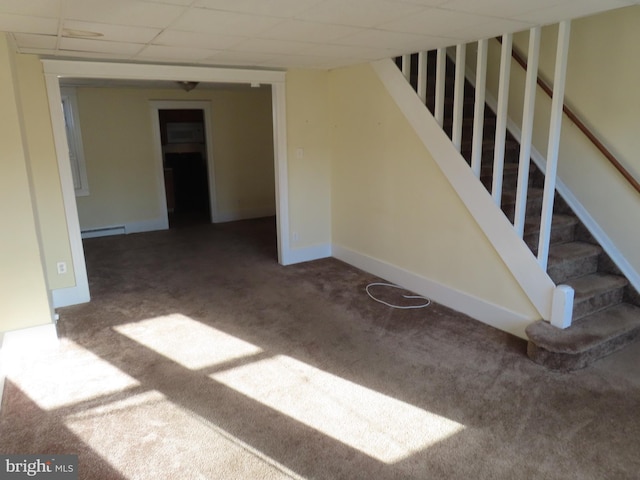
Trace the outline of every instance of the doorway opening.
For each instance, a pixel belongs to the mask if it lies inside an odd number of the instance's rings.
[[[208,179],[207,152],[204,113],[203,109],[159,109],[158,114],[160,133],[165,191],[169,225],[170,229],[190,225],[211,222],[211,190]]]

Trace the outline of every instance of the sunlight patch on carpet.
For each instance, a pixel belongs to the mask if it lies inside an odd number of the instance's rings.
[[[378,460],[391,464],[433,445],[465,429],[464,425],[369,389],[286,356],[275,357],[210,375],[211,378],[247,396]]]
[[[284,466],[262,454],[223,430],[190,411],[175,404],[155,389],[67,416],[64,424],[112,467],[128,479],[183,479],[265,479],[282,480],[303,479]]]
[[[263,352],[259,347],[209,326],[205,325],[182,314],[174,314],[166,316],[158,317],[114,327],[116,331],[191,370],[195,370],[220,364]]]
[[[11,376],[11,380],[39,406],[43,409],[48,410],[76,404],[123,391],[139,386],[139,382],[105,360],[71,341],[66,341],[65,348],[58,353],[26,358],[22,360],[22,364],[16,368],[16,374]]]

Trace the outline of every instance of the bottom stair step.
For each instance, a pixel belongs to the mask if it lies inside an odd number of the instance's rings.
[[[640,307],[626,303],[622,303],[578,320],[570,327],[563,330],[555,327],[544,321],[535,322],[527,327],[526,332],[529,338],[527,353],[530,358],[535,362],[553,370],[564,371],[570,371],[583,368],[595,361],[612,353],[622,348],[626,345],[640,338]]]

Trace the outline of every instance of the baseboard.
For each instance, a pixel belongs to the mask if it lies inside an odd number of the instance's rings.
[[[333,256],[338,259],[355,267],[384,279],[418,294],[429,298],[435,302],[467,315],[486,324],[526,340],[525,328],[534,321],[519,314],[504,308],[437,282],[389,263],[338,245],[333,244]]]
[[[266,207],[259,207],[215,214],[213,218],[213,223],[223,223],[235,221],[246,220],[257,218],[276,216],[276,211],[274,206],[268,206]]]
[[[281,265],[288,265],[316,260],[331,257],[332,255],[332,248],[331,244],[321,244],[307,247],[289,249],[288,251],[283,252]]]
[[[90,294],[88,285],[77,286],[52,290],[52,304],[53,308],[58,308],[90,302]]]
[[[130,222],[120,225],[114,225],[83,229],[81,232],[82,239],[94,238],[126,234],[147,232],[154,231],[169,229],[168,220],[164,219],[153,219],[144,221]]]

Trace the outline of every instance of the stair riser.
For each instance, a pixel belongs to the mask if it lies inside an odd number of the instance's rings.
[[[574,225],[553,226],[551,230],[550,245],[570,242],[574,240]],[[539,231],[525,234],[524,239],[526,243],[535,255],[537,252],[539,237]]]
[[[573,320],[575,321],[588,315],[605,309],[611,306],[622,302],[624,294],[624,289],[622,288],[621,288],[599,293],[588,298],[577,300],[574,301],[573,314]]]
[[[597,271],[598,261],[598,255],[593,255],[570,260],[554,265],[550,266],[547,273],[556,284],[561,283],[571,278],[574,278],[593,273]]]

